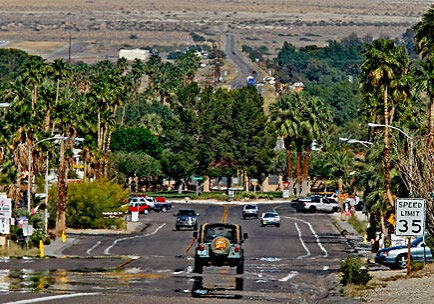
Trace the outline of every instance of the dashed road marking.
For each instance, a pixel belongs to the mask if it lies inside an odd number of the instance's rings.
[[[155,234],[162,228],[167,224],[165,223],[163,223],[154,230],[153,232],[142,235],[138,235],[116,239],[113,243],[104,250],[104,254],[106,255],[110,255],[110,251],[118,242],[125,241],[125,240],[137,238],[151,236]]]
[[[33,303],[44,302],[58,299],[62,299],[75,297],[84,296],[94,295],[98,295],[100,293],[74,293],[76,294],[71,294],[59,295],[43,297],[30,299],[22,300],[11,302],[4,303],[7,304],[28,304]]]
[[[91,254],[91,250],[92,251],[101,244],[101,241],[96,241],[98,242],[86,251],[86,254],[89,255]]]
[[[291,271],[288,275],[283,278],[279,279],[280,282],[286,282],[299,274],[298,273],[297,271]]]

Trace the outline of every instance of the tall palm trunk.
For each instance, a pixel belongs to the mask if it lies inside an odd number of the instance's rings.
[[[50,103],[47,111],[45,125],[45,132],[47,132],[50,125],[50,119],[52,107],[51,103]],[[56,91],[55,104],[57,105],[59,99],[60,83],[60,79],[57,79],[56,86]],[[54,135],[56,124],[54,121],[52,124],[52,127],[51,134]]]
[[[304,152],[303,170],[303,180],[307,180],[307,179],[309,175],[309,165],[310,161],[311,149],[310,145],[308,146],[307,146]]]
[[[302,181],[302,195],[307,195],[308,192],[310,192],[310,189],[308,181],[309,175],[309,167],[311,151],[311,147],[309,143],[308,147],[307,145],[304,152],[303,168]]]
[[[428,148],[431,149],[434,141],[434,103],[431,91],[429,85],[427,87],[427,93],[429,97],[430,101],[429,123],[428,138],[427,143],[428,141]]]
[[[287,176],[290,181],[293,177],[293,159],[292,150],[292,146],[291,142],[289,138],[284,138],[284,142],[287,153]]]
[[[66,175],[65,177],[66,172],[65,149],[65,141],[62,140],[60,146],[60,156],[58,172],[58,196],[57,200],[56,233],[57,236],[61,236],[64,231],[65,231],[66,227],[66,218],[65,214],[66,208]]]
[[[338,183],[338,188],[339,194],[342,194],[343,192],[343,176],[339,176],[337,183]],[[341,195],[338,196],[338,201],[341,212],[344,212],[343,204],[343,200]]]
[[[392,208],[394,207],[394,202],[392,194],[390,188],[391,183],[390,168],[390,159],[389,136],[389,122],[388,99],[388,91],[386,86],[383,93],[384,105],[384,120],[385,124],[384,141],[384,158],[385,180],[385,185],[386,195],[389,203]]]
[[[101,127],[101,113],[100,109],[98,109],[97,118],[97,144],[99,149],[101,149],[102,145]]]
[[[301,142],[298,141],[296,145],[297,147],[297,154],[296,173],[296,182],[299,188],[299,192],[300,192],[301,184],[302,172],[302,168],[301,164],[302,160],[302,146]],[[298,196],[298,193],[297,194]]]

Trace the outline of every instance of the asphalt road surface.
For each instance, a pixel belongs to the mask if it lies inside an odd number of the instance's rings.
[[[344,238],[337,233],[331,222],[330,216],[325,214],[297,214],[286,206],[269,204],[259,205],[260,212],[276,209],[282,217],[281,227],[261,227],[257,219],[241,220],[242,206],[226,205],[181,205],[166,213],[151,213],[146,216],[147,223],[140,233],[132,235],[88,235],[77,237],[73,245],[63,251],[65,258],[40,259],[0,259],[0,303],[209,303],[354,303],[338,293],[337,276],[340,260],[344,258],[349,248]],[[200,214],[199,223],[225,221],[229,223],[238,223],[249,236],[243,245],[245,252],[245,271],[243,275],[236,275],[235,268],[223,267],[205,267],[202,275],[192,273],[195,244],[191,231],[175,231],[173,214],[178,208],[193,207]]]
[[[230,84],[232,88],[238,88],[246,86],[247,82],[247,77],[252,75],[252,73],[255,69],[254,67],[248,64],[246,58],[239,54],[236,44],[236,36],[232,33],[227,33],[224,37],[224,50],[229,60],[231,60],[235,66],[239,74],[237,78],[233,80]]]

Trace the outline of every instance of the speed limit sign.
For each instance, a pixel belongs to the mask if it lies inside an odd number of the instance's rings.
[[[395,205],[396,219],[395,234],[398,236],[423,236],[425,229],[425,206],[426,204],[425,199],[417,198],[398,198]]]

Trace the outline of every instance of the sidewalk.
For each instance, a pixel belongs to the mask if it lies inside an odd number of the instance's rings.
[[[207,200],[198,200],[180,199],[176,199],[174,200],[170,200],[170,202],[177,204],[205,204],[226,205],[235,205],[256,204],[287,204],[291,203],[291,199],[285,199],[287,200],[281,199],[277,200],[257,199],[253,200],[237,201],[233,200],[229,201]]]
[[[371,254],[371,247],[370,243],[365,240],[363,236],[358,233],[347,221],[347,217],[343,221],[341,218],[341,213],[334,213],[332,216],[333,223],[338,230],[346,239],[349,244],[353,249],[356,254],[360,257],[364,257],[369,259],[374,257],[372,252]]]
[[[68,248],[79,242],[79,235],[123,235],[137,233],[141,232],[151,221],[147,216],[141,216],[138,222],[133,222],[127,221],[127,230],[94,229],[76,229],[66,228],[66,240],[64,244],[58,236],[56,240],[51,242],[50,245],[46,245],[44,249],[46,257],[63,257],[63,251]]]

